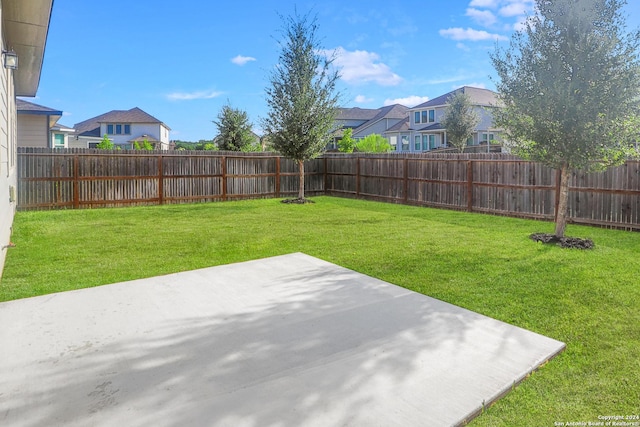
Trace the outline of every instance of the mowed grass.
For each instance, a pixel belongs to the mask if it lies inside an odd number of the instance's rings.
[[[551,426],[555,423],[598,421],[598,416],[638,414],[640,398],[640,233],[586,227],[568,226],[567,235],[593,239],[597,247],[589,251],[571,250],[532,242],[528,237],[533,232],[553,232],[553,224],[502,217],[318,196],[314,205],[285,205],[274,199],[209,204],[70,211],[18,212],[12,239],[17,246],[10,249],[0,287],[2,301],[296,252],[302,252],[565,342],[568,349],[538,371],[471,423],[475,426]]]

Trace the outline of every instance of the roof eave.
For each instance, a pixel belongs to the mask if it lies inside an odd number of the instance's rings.
[[[2,5],[2,26],[5,36],[3,49],[16,51],[19,61],[19,67],[14,72],[15,94],[19,96],[26,96],[31,97],[35,96],[39,85],[51,15],[54,0],[3,0]]]

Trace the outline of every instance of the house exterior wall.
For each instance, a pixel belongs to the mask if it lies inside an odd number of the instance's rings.
[[[15,197],[17,185],[17,174],[16,170],[17,154],[16,150],[17,144],[17,132],[15,96],[13,80],[13,71],[0,66],[0,277],[1,277],[11,235],[11,227],[16,209],[16,202]],[[2,23],[2,4],[0,0],[0,46],[5,47],[4,43]]]
[[[376,134],[383,135],[388,129],[396,124],[402,120],[398,119],[383,119],[365,128],[360,130],[358,133],[354,132],[353,135],[354,138],[363,138],[367,136],[372,134]]]
[[[100,138],[88,138],[80,136],[78,137],[72,136],[68,138],[68,143],[67,147],[70,148],[89,148],[89,142],[100,142]]]
[[[56,137],[57,135],[61,135],[63,139],[64,143],[64,147],[57,147],[58,148],[69,148],[69,137],[68,133],[56,131],[51,131],[50,134],[50,142],[49,140],[50,147],[52,147],[56,148],[56,144],[55,145]]]
[[[19,147],[41,147],[45,148],[51,146],[49,143],[49,126],[48,128],[49,117],[45,115],[20,114],[17,123],[18,127],[17,132],[18,141],[17,142]]]
[[[109,138],[116,146],[121,145],[130,145],[130,141],[143,135],[147,135],[162,142],[162,149],[168,149],[169,145],[169,129],[159,123],[130,123],[131,129],[130,128],[131,134],[109,134]],[[107,132],[107,123],[102,123],[100,126],[100,134],[104,136]]]

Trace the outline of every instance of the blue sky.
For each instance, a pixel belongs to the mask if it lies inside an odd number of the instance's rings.
[[[488,55],[497,45],[507,46],[510,36],[533,6],[533,0],[491,0],[405,1],[393,0],[292,2],[264,0],[225,1],[111,0],[107,3],[83,0],[55,0],[38,95],[32,102],[65,111],[60,123],[72,125],[111,110],[138,107],[164,122],[172,129],[171,139],[194,141],[213,138],[217,132],[212,121],[226,103],[247,112],[258,134],[260,120],[267,112],[264,92],[270,71],[277,63],[282,17],[292,15],[295,7],[301,15],[310,12],[317,16],[322,47],[338,52],[336,62],[342,75],[339,85],[345,107],[377,108],[394,103],[413,106],[464,85],[496,89],[491,77],[495,75]],[[630,30],[640,27],[640,10],[627,4],[625,12]]]

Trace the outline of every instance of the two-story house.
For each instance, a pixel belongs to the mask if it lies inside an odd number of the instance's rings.
[[[350,108],[340,108],[336,119],[336,123],[338,130],[335,135],[333,144],[330,148],[336,148],[337,141],[342,137],[344,129],[352,128],[352,137],[357,140],[362,139],[371,134],[377,134],[381,135],[401,121],[406,118],[409,108],[399,104],[395,104],[376,109]]]
[[[472,136],[468,141],[468,145],[476,145],[489,144],[499,139],[500,131],[493,126],[493,111],[499,104],[497,94],[490,90],[465,86],[443,95],[442,95],[409,109],[409,114],[403,121],[398,123],[384,133],[396,151],[405,152],[423,152],[447,146],[447,133],[441,122],[447,107],[447,103],[450,96],[457,92],[462,92],[468,95],[475,110],[479,116],[480,120]]]
[[[148,142],[156,149],[169,149],[170,145],[169,133],[170,129],[166,124],[137,107],[127,110],[114,110],[79,123],[75,124],[75,136],[69,140],[69,148],[94,148],[101,142],[105,135],[119,148],[126,149],[133,149],[136,143]]]

